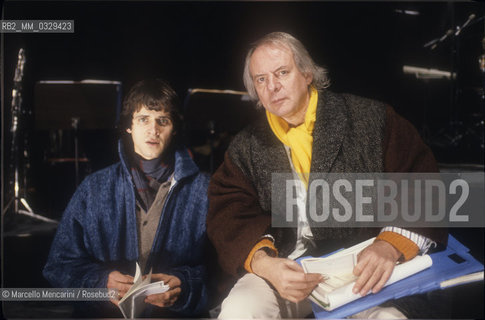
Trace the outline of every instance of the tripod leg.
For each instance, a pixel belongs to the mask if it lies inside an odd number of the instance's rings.
[[[53,219],[48,218],[34,213],[33,211],[27,202],[24,198],[20,198],[20,201],[22,204],[27,210],[20,210],[16,211],[20,214],[26,215],[39,220],[52,223],[58,223],[58,221]]]

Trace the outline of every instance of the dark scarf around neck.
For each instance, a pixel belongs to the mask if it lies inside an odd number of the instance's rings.
[[[145,207],[146,213],[152,205],[158,191],[159,186],[170,179],[174,171],[174,155],[172,152],[169,158],[163,155],[157,158],[149,160],[144,159],[138,154],[134,153],[131,166],[131,172],[139,198]]]

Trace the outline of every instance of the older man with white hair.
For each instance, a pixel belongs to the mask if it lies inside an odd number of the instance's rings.
[[[214,175],[209,188],[210,205],[207,223],[209,237],[216,248],[221,268],[238,280],[223,303],[219,318],[255,318],[306,317],[312,312],[307,297],[323,278],[320,274],[306,274],[294,259],[307,254],[320,255],[375,235],[377,240],[360,254],[354,273],[358,278],[352,292],[363,295],[380,291],[390,276],[397,261],[407,261],[437,242],[446,243],[446,232],[438,229],[412,229],[392,228],[374,229],[352,228],[315,228],[306,223],[299,224],[297,228],[275,228],[271,226],[271,173],[291,172],[300,179],[304,186],[308,187],[310,174],[320,172],[434,172],[438,170],[434,157],[411,124],[397,115],[391,107],[375,101],[346,94],[337,94],[328,90],[329,83],[325,69],[316,65],[301,42],[287,33],[275,32],[265,36],[254,44],[247,54],[244,72],[244,83],[251,97],[265,109],[265,116],[239,133],[229,147],[224,162]],[[392,306],[373,309],[358,317],[405,318],[406,314]],[[304,203],[298,208],[305,208],[306,188],[302,188],[297,198]],[[306,216],[305,210],[299,210],[298,215]]]

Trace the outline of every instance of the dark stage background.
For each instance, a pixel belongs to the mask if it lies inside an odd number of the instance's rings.
[[[11,137],[11,94],[18,51],[23,47],[26,57],[22,92],[23,98],[19,147],[27,152],[28,157],[21,157],[21,177],[27,177],[20,190],[36,214],[57,220],[75,189],[74,140],[78,139],[79,162],[78,179],[117,160],[116,106],[120,95],[138,80],[157,77],[167,79],[177,91],[186,110],[187,128],[186,140],[201,167],[210,172],[216,168],[231,137],[256,114],[252,104],[236,95],[188,92],[195,88],[244,90],[241,74],[247,45],[270,31],[286,31],[300,39],[317,63],[328,68],[333,91],[352,93],[384,101],[413,123],[433,150],[443,170],[483,171],[483,129],[484,109],[483,94],[484,78],[478,60],[485,52],[483,48],[485,7],[481,2],[171,2],[87,2],[6,1],[2,8],[2,19],[59,20],[74,20],[76,32],[69,34],[3,34],[2,45],[2,287],[49,287],[41,274],[56,225],[14,213],[9,202],[13,195]],[[95,125],[92,116],[83,115],[77,132],[70,127],[69,117],[61,126],[56,120],[60,113],[76,112],[82,104],[74,93],[64,93],[64,100],[50,106],[44,102],[53,94],[38,81],[68,80],[79,81],[87,79],[118,81],[119,87],[93,89],[89,94],[94,95],[95,107],[106,120]],[[483,283],[467,289],[456,289],[453,310],[455,317],[483,317]],[[54,304],[9,304],[3,305],[8,317],[69,316],[69,306]],[[452,230],[453,234],[472,248],[472,253],[483,262],[483,229]],[[418,79],[413,75],[403,73],[403,65],[457,72],[457,79]],[[422,46],[463,24],[472,14],[476,16],[458,37],[448,36],[434,50]]]

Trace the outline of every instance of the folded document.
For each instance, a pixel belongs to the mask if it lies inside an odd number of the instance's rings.
[[[118,306],[122,313],[124,317],[132,319],[138,317],[142,313],[146,306],[146,304],[144,301],[146,296],[153,294],[163,293],[169,290],[169,286],[162,281],[151,283],[151,271],[143,280],[139,266],[137,262],[136,267],[136,271],[134,279],[134,283],[120,301],[119,300]]]
[[[309,298],[314,302],[312,306],[315,318],[343,318],[383,303],[391,299],[396,299],[406,296],[449,287],[456,285],[474,281],[483,281],[483,274],[484,266],[469,253],[469,249],[449,234],[448,243],[446,250],[422,256],[418,256],[411,260],[396,266],[386,286],[379,292],[375,294],[369,294],[363,297],[353,294],[351,290],[355,279],[350,280],[339,274],[330,275],[324,273],[324,277],[333,277],[343,282],[328,293],[319,286]],[[306,271],[319,273],[318,268],[324,263],[324,259],[333,260],[332,264],[336,266],[340,263],[337,258],[358,252],[373,242],[373,238],[353,247],[339,251],[323,258],[316,258],[305,257],[298,260]],[[349,266],[340,273],[348,273]],[[355,265],[356,255],[353,259]],[[344,268],[341,264],[339,267]]]
[[[309,258],[301,260],[302,268],[308,273],[319,273],[323,275],[325,281],[319,284],[309,297],[316,304],[328,311],[331,311],[341,306],[357,299],[361,298],[361,294],[353,294],[352,289],[357,278],[352,272],[357,262],[357,256],[362,250],[373,242],[375,237],[366,241],[327,257],[321,258]],[[417,256],[413,259],[404,263],[396,265],[390,278],[385,285],[386,286],[403,279],[409,276],[428,268],[432,265],[432,259],[427,255]]]

